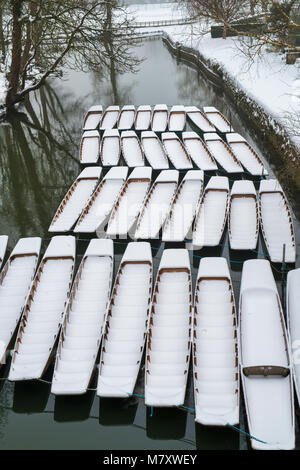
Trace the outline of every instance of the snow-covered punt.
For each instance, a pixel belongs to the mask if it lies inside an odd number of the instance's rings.
[[[37,237],[32,238],[21,238],[17,243],[5,265],[0,275],[0,365],[5,359],[5,354],[11,341],[20,318],[29,289],[31,283],[33,279],[39,256],[41,243],[41,239]]]
[[[83,133],[80,145],[80,162],[83,164],[96,164],[99,158],[100,146],[100,138],[99,134],[97,130],[92,130],[90,131],[86,131]]]
[[[220,133],[224,134],[228,133],[233,132],[233,130],[231,124],[225,117],[221,112],[214,107],[204,107],[204,112],[207,117],[209,120],[215,127]]]
[[[185,107],[181,105],[175,105],[171,108],[169,116],[168,127],[169,131],[179,132],[183,131],[186,125],[186,116]]]
[[[163,228],[162,240],[166,242],[181,242],[186,239],[193,222],[202,191],[204,175],[202,170],[191,170],[187,172],[178,189],[172,204],[169,215]]]
[[[241,173],[244,171],[242,166],[228,145],[215,133],[204,134],[204,139],[207,146],[210,151],[215,159],[224,170],[229,173]]]
[[[286,301],[287,311],[287,325],[289,334],[290,346],[290,350],[294,357],[293,358],[292,365],[294,373],[294,377],[295,387],[297,395],[298,400],[298,404],[300,404],[300,363],[298,358],[300,331],[300,283],[300,269],[296,269],[288,272],[287,281],[287,297]]]
[[[163,170],[159,175],[153,184],[147,196],[139,217],[134,238],[137,239],[150,239],[157,238],[160,230],[169,212],[171,204],[176,192],[178,182],[179,174],[178,170]]]
[[[153,294],[149,326],[147,344],[145,371],[145,404],[149,406],[168,407],[179,406],[184,403],[189,365],[191,341],[192,321],[192,293],[190,263],[188,251],[184,249],[168,249],[163,252],[156,280],[155,288]]]
[[[236,157],[250,174],[257,176],[260,175],[267,175],[268,173],[261,159],[255,151],[246,140],[240,135],[236,133],[227,133],[226,136],[227,141]]]
[[[126,180],[128,169],[127,167],[115,167],[110,169],[98,186],[92,196],[89,200],[78,221],[74,229],[74,233],[92,233],[99,229],[103,229],[108,220],[115,203]]]
[[[160,140],[157,136],[154,131],[143,131],[141,134],[141,141],[143,148],[145,156],[152,168],[157,170],[162,169],[169,169],[169,164],[168,159],[165,152],[162,144]]]
[[[114,166],[118,165],[121,153],[121,148],[120,135],[118,129],[108,129],[105,130],[102,138],[100,154],[101,161],[104,166]]]
[[[163,132],[166,130],[168,123],[168,109],[167,105],[163,104],[156,104],[154,108],[152,115],[151,123],[151,127],[152,131],[159,132]]]
[[[235,181],[232,188],[228,211],[228,226],[230,245],[232,249],[241,250],[254,250],[257,245],[259,230],[259,219],[258,206],[255,187],[252,181],[241,180],[239,181]]]
[[[230,275],[226,259],[210,257],[201,259],[198,273],[195,293],[194,310],[193,357],[193,366],[195,401],[195,408],[196,412],[195,421],[204,425],[226,426],[227,422],[234,425],[239,423],[239,380],[237,338],[237,325],[234,296]]]
[[[197,210],[193,233],[193,244],[195,247],[210,246],[216,246],[220,243],[224,230],[227,217],[227,210],[229,194],[229,183],[227,177],[216,176],[211,178],[205,189]]]
[[[93,239],[89,244],[78,270],[66,309],[58,346],[52,383],[51,392],[57,395],[67,395],[82,394],[86,392],[90,382],[101,340],[103,327],[110,295],[113,270],[113,240]]]
[[[124,159],[126,163],[129,167],[140,167],[145,165],[144,158],[143,150],[140,142],[135,131],[123,131],[121,134],[121,144],[122,152]]]
[[[248,419],[249,433],[260,441],[251,438],[251,444],[254,449],[283,449],[288,450],[294,448],[295,442],[293,384],[291,367],[285,322],[280,300],[270,265],[267,260],[249,260],[244,263],[241,283],[239,321],[240,327],[240,358],[242,381]]]
[[[8,378],[12,381],[39,379],[44,373],[48,365],[60,328],[72,280],[75,261],[75,236],[54,236],[50,242],[38,269],[28,295],[17,336]]]
[[[103,130],[110,129],[114,128],[117,123],[120,112],[120,107],[118,106],[109,106],[105,111],[103,114],[100,124],[100,130]]]
[[[146,131],[149,129],[151,122],[151,116],[152,112],[151,107],[150,105],[142,105],[137,108],[137,110],[135,118],[134,127],[136,131]]]
[[[88,167],[83,170],[72,185],[63,199],[49,227],[49,232],[63,232],[70,231],[77,220],[92,194],[98,182],[102,171],[102,167]]]
[[[194,132],[184,132],[182,135],[183,142],[190,156],[198,168],[205,171],[213,171],[219,169],[214,158],[202,139]]]
[[[134,123],[135,117],[135,106],[133,105],[125,105],[121,110],[118,120],[117,126],[119,130],[128,130],[132,128]]]
[[[185,107],[185,109],[187,116],[198,129],[203,133],[217,132],[214,126],[209,120],[205,114],[198,108],[194,106],[188,106],[190,107]]]
[[[134,230],[134,226],[141,210],[150,186],[151,182],[152,168],[148,167],[143,167],[134,169],[123,187],[111,214],[106,232],[108,236],[126,236],[130,230]]]
[[[167,132],[162,134],[162,141],[166,152],[170,160],[176,169],[188,169],[193,168],[193,164],[187,151],[182,142],[174,132]]]
[[[94,130],[98,128],[102,116],[103,110],[103,109],[102,105],[95,105],[91,107],[90,107],[88,111],[85,116],[84,120],[83,129],[84,131],[89,130]]]
[[[278,181],[274,179],[261,181],[259,192],[259,205],[261,226],[264,239],[272,262],[284,262],[295,263],[296,255],[295,238],[293,224],[291,215],[285,195]]]
[[[1,235],[0,238],[0,269],[1,267],[5,256],[8,240],[8,236],[6,235]]]
[[[150,244],[145,242],[133,243],[128,244],[120,265],[114,286],[107,317],[101,351],[97,395],[107,397],[127,397],[133,393],[142,358],[147,330],[147,323],[150,307],[152,287],[152,257]]]

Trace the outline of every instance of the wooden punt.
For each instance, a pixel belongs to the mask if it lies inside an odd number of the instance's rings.
[[[92,194],[95,189],[100,177],[102,171],[102,167],[88,167],[83,170],[72,185],[66,194],[58,208],[56,213],[49,227],[49,232],[69,232],[77,220]]]
[[[135,131],[123,131],[121,134],[121,147],[123,156],[126,163],[128,167],[140,167],[145,165],[143,149]]]
[[[162,235],[162,240],[166,242],[182,242],[186,240],[192,225],[202,192],[204,175],[202,170],[191,170],[186,173],[177,191],[174,199],[167,219],[164,225]]]
[[[171,204],[176,192],[178,182],[179,174],[178,170],[162,170],[153,184],[148,194],[138,219],[134,238],[137,239],[154,239],[158,237],[160,230],[164,223],[169,212]]]
[[[152,168],[157,170],[164,169],[169,169],[169,164],[168,159],[164,150],[164,148],[160,140],[157,136],[154,131],[143,131],[141,134],[141,142],[144,152],[145,156]]]
[[[98,162],[100,150],[100,138],[99,134],[97,130],[92,130],[90,131],[86,131],[83,133],[80,145],[80,163],[85,164],[95,164]]]
[[[251,439],[251,445],[253,449],[264,450],[294,449],[295,444],[294,402],[292,373],[288,342],[283,311],[270,264],[267,260],[247,260],[243,266],[240,296],[239,325],[241,375],[249,429],[249,433],[257,439]]]
[[[122,108],[118,119],[117,126],[119,130],[131,130],[134,124],[136,111],[135,110],[135,106],[133,105],[127,105]]]
[[[59,341],[52,383],[51,392],[56,395],[76,395],[86,393],[93,373],[102,335],[110,295],[113,271],[113,260],[114,256],[112,240],[98,239],[92,239],[89,244],[76,275],[69,300],[66,308]]]
[[[167,132],[162,134],[162,141],[167,155],[170,160],[176,169],[189,169],[193,168],[192,162],[188,153],[182,142],[174,132]]]
[[[17,336],[8,378],[10,381],[31,380],[41,378],[48,367],[59,332],[72,281],[75,262],[75,236],[55,236],[51,240],[37,271],[26,301]]]
[[[120,107],[118,106],[109,106],[105,111],[100,122],[100,130],[113,129],[116,125],[119,117],[120,111]]]
[[[239,161],[234,154],[229,146],[215,133],[210,133],[208,134],[204,134],[204,140],[209,150],[215,159],[224,170],[228,173],[243,173],[243,168]]]
[[[151,124],[151,120],[152,110],[150,105],[142,105],[137,108],[137,110],[135,118],[134,127],[136,131],[147,131],[149,128]]]
[[[254,250],[257,245],[259,230],[259,215],[256,191],[253,182],[244,180],[234,182],[231,192],[228,211],[228,228],[230,245],[231,249],[240,250]]]
[[[183,132],[182,136],[183,142],[191,158],[194,162],[197,167],[204,171],[214,171],[218,169],[218,167],[214,158],[204,142],[199,136],[199,135],[194,132]]]
[[[236,157],[241,163],[246,170],[251,174],[255,176],[264,176],[269,174],[265,167],[261,159],[249,143],[240,135],[236,133],[230,133],[226,135],[227,141]]]
[[[119,131],[116,129],[108,129],[104,131],[102,139],[100,152],[100,156],[103,166],[114,166],[118,165],[121,153],[121,144]]]
[[[169,131],[180,132],[181,132],[185,129],[186,123],[186,116],[185,107],[181,105],[173,105],[171,109],[169,115],[168,123],[168,127]]]
[[[128,244],[120,265],[112,294],[105,325],[104,334],[101,350],[97,394],[102,397],[128,397],[133,393],[141,363],[146,337],[148,316],[150,307],[152,287],[152,257],[150,244],[145,242],[133,243]]]
[[[215,176],[210,179],[205,189],[197,209],[193,232],[193,244],[195,247],[212,246],[216,246],[220,243],[225,227],[227,216],[227,210],[229,195],[229,185],[228,178],[226,177]]]
[[[288,334],[290,345],[290,350],[292,362],[294,382],[299,406],[300,402],[300,372],[299,349],[300,327],[300,317],[299,313],[300,301],[300,269],[296,269],[288,272],[287,279],[286,304],[287,316],[287,322]]]
[[[0,366],[5,362],[5,357],[21,316],[24,305],[31,283],[33,279],[39,256],[41,243],[41,238],[35,237],[33,238],[21,238],[17,243],[5,265],[0,275]]]
[[[195,291],[194,310],[193,351],[193,367],[195,406],[195,421],[203,425],[219,426],[234,425],[239,424],[239,374],[237,328],[236,310],[232,283],[226,259],[222,258],[211,257],[203,258],[200,262]]]
[[[6,235],[1,235],[0,238],[0,269],[3,263],[6,251],[8,240],[8,236]]]
[[[163,252],[156,280],[151,307],[147,343],[145,370],[145,402],[146,406],[170,407],[183,405],[184,401],[189,367],[191,341],[192,333],[192,292],[190,264],[188,251],[184,249],[168,249]]]
[[[113,167],[108,172],[97,187],[80,216],[78,221],[74,229],[74,233],[92,233],[99,229],[103,229],[108,220],[115,203],[125,183],[128,172],[128,167]]]
[[[108,224],[106,232],[107,236],[112,237],[117,236],[127,236],[128,232],[135,231],[135,225],[140,212],[142,208],[150,186],[151,182],[152,169],[149,167],[142,167],[134,169],[124,185],[112,211]]]
[[[154,106],[154,108],[151,120],[151,130],[157,132],[163,132],[167,129],[168,121],[168,108],[166,104],[158,104]]]
[[[84,131],[89,130],[94,130],[98,128],[103,112],[103,109],[102,105],[95,105],[91,107],[90,107],[85,116],[84,120],[83,129]]]
[[[219,133],[223,134],[233,132],[233,129],[230,122],[228,120],[219,110],[214,107],[204,107],[204,112],[207,117],[212,124],[213,124]]]
[[[280,263],[284,261],[290,263],[294,263],[296,259],[296,251],[294,230],[291,213],[284,193],[278,181],[274,179],[261,181],[259,191],[259,206],[261,227],[264,238],[270,257],[271,261]]]
[[[200,109],[195,106],[188,106],[190,107],[185,107],[186,114],[187,116],[194,125],[199,129],[201,133],[207,133],[216,132],[216,130],[215,126],[211,123],[206,115]]]

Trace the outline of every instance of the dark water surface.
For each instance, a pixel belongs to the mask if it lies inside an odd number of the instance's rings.
[[[281,169],[278,156],[268,155],[262,142],[257,141],[254,131],[245,126],[229,101],[200,75],[194,70],[183,64],[177,63],[164,46],[161,40],[153,40],[140,45],[135,52],[141,57],[146,57],[137,74],[128,73],[122,76],[116,76],[108,71],[100,74],[69,71],[62,80],[53,79],[26,103],[23,115],[6,124],[0,125],[0,234],[8,233],[10,251],[20,236],[40,236],[44,237],[43,250],[47,245],[49,236],[47,229],[61,199],[79,172],[78,153],[83,115],[90,106],[97,103],[105,105],[116,104],[153,104],[158,103],[194,105],[201,107],[205,105],[214,105],[231,119],[234,129],[245,137],[263,157],[271,175]],[[50,394],[50,385],[43,383],[18,383],[0,382],[0,449],[230,449],[247,448],[248,440],[232,430],[212,428],[195,425],[193,414],[180,409],[168,410],[154,410],[153,417],[143,404],[143,400],[135,397],[124,400],[99,399],[92,390],[82,397],[55,397]],[[229,259],[236,298],[238,298],[241,271],[244,258],[241,253],[233,253],[228,247],[228,235],[226,230],[221,247],[190,253],[194,283],[201,257],[206,255],[225,256]],[[152,242],[155,271],[158,266],[164,245],[159,240]],[[115,245],[115,273],[126,245],[123,240]],[[265,248],[260,237],[257,253],[252,253],[245,258],[265,257]],[[78,263],[89,241],[81,240],[77,243]],[[186,406],[193,408],[192,387],[189,379]],[[136,390],[136,394],[143,394],[143,371],[141,371]],[[299,194],[292,194],[294,212],[299,214]],[[280,295],[283,289],[279,267],[275,272]],[[299,222],[294,218],[298,250],[299,246]],[[240,428],[246,429],[245,417],[242,409]],[[7,375],[9,363],[1,372],[1,378]],[[51,368],[46,375],[46,380],[51,380]]]

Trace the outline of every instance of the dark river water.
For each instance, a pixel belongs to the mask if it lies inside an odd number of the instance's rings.
[[[263,143],[258,141],[253,130],[246,126],[229,101],[198,73],[183,63],[179,63],[171,56],[161,40],[157,39],[140,44],[134,52],[141,58],[145,58],[136,74],[128,73],[121,76],[113,76],[107,71],[100,74],[69,71],[64,75],[64,79],[53,79],[26,103],[23,115],[15,118],[12,122],[0,125],[0,234],[9,234],[9,247],[10,251],[20,236],[43,236],[43,250],[47,245],[49,237],[47,230],[56,209],[65,193],[79,172],[78,153],[83,115],[92,104],[153,104],[157,103],[195,105],[199,107],[206,105],[215,106],[231,119],[234,129],[245,137],[262,156],[271,174],[280,170],[279,158],[266,152]],[[192,411],[179,409],[165,410],[154,409],[152,417],[139,397],[122,400],[99,399],[92,390],[82,397],[55,397],[50,394],[50,386],[46,383],[12,383],[0,381],[0,449],[108,449],[247,449],[248,439],[232,429],[212,428],[196,425]],[[231,252],[228,247],[228,235],[226,231],[221,246],[213,250],[202,250],[191,254],[194,283],[201,256],[207,255],[224,256],[229,260],[236,298],[238,297],[243,255]],[[155,271],[158,266],[164,244],[157,240],[152,243]],[[115,273],[127,243],[123,241],[115,244]],[[79,240],[77,244],[78,264],[89,241]],[[188,408],[193,408],[193,396],[190,376],[186,402]],[[257,252],[247,256],[264,258],[265,249],[260,238]],[[284,285],[281,281],[280,267],[273,271],[278,281],[279,294],[284,293]],[[141,371],[136,390],[136,394],[143,395],[143,371]],[[299,214],[298,194],[292,194],[294,212]],[[244,412],[242,405],[240,429],[247,430]],[[298,248],[299,244],[299,222],[294,218]],[[5,377],[8,372],[9,363],[1,370],[1,377]],[[44,378],[51,381],[52,372],[51,367]]]

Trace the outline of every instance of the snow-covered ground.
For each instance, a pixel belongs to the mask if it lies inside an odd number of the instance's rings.
[[[134,23],[138,24],[139,23],[158,21],[175,20],[184,18],[188,16],[186,12],[179,8],[177,3],[168,3],[154,4],[137,4],[129,5],[127,8],[128,15],[134,19]]]

